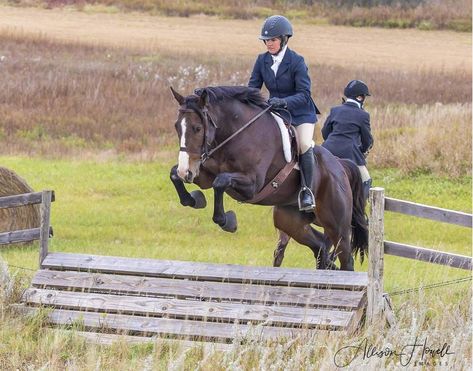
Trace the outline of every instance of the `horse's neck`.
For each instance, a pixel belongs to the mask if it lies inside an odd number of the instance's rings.
[[[217,124],[218,128],[216,134],[216,139],[225,139],[235,133],[246,125],[256,116],[261,112],[261,109],[254,107],[254,109],[249,109],[247,105],[243,105],[243,107],[220,107],[216,113],[217,115]],[[261,125],[264,120],[264,116],[249,125]]]

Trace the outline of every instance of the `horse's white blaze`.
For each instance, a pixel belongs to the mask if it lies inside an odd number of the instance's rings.
[[[177,173],[178,171],[178,176],[184,179],[188,170],[189,170],[189,157],[188,153],[182,150],[180,150],[178,160],[178,166]],[[185,138],[187,125],[185,117],[181,120],[180,124],[181,126],[181,132],[180,145],[181,149],[186,147],[186,142]]]

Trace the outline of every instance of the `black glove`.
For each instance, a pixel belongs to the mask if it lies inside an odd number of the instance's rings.
[[[269,99],[268,104],[272,106],[272,107],[276,109],[281,108],[287,108],[287,103],[285,99],[276,97],[274,97]]]

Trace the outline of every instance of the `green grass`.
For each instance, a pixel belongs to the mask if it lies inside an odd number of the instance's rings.
[[[270,266],[277,235],[272,227],[271,208],[243,205],[226,198],[226,206],[235,210],[239,219],[239,231],[233,235],[222,232],[211,220],[211,208],[196,210],[181,207],[168,176],[173,160],[153,163],[66,161],[0,156],[0,164],[13,170],[26,179],[35,190],[54,189],[57,197],[52,210],[52,223],[56,234],[50,243],[50,250],[85,253],[165,259],[173,259]],[[0,295],[0,370],[20,367],[60,369],[66,367],[76,369],[170,369],[194,369],[198,363],[202,370],[225,370],[231,363],[243,369],[276,369],[299,370],[332,364],[334,352],[342,346],[359,343],[361,338],[368,337],[377,346],[390,343],[394,349],[400,349],[416,337],[440,345],[447,341],[455,353],[447,359],[454,369],[463,369],[471,360],[470,305],[471,282],[391,297],[400,326],[380,332],[367,328],[357,335],[341,339],[322,337],[309,344],[296,343],[285,350],[285,344],[269,347],[256,344],[237,345],[227,354],[217,354],[207,357],[198,349],[186,354],[161,343],[144,346],[131,346],[121,342],[108,347],[87,344],[69,332],[45,330],[43,313],[28,320],[3,308]],[[385,187],[387,196],[471,212],[471,178],[449,179],[420,174],[403,177],[393,170],[372,170],[375,185]],[[471,246],[471,229],[386,213],[386,237],[391,240],[411,243],[469,255]],[[385,256],[385,291],[390,292],[468,276],[470,272],[390,256]],[[37,268],[38,246],[0,247],[0,256],[10,264],[10,273],[15,282],[12,302],[18,301],[23,288],[29,285],[33,272]],[[313,268],[314,262],[309,249],[290,242],[283,266]],[[358,265],[355,270],[367,270],[367,264]],[[373,367],[374,358],[363,363]],[[206,191],[209,204],[212,200],[210,192]],[[32,269],[23,271],[15,266]],[[390,367],[396,362],[388,359]]]
[[[268,266],[272,264],[272,253],[278,237],[272,223],[272,208],[239,204],[227,197],[225,201],[226,209],[236,210],[240,229],[234,234],[225,233],[211,221],[212,208],[197,210],[181,207],[168,176],[172,161],[150,163],[70,161],[28,159],[20,157],[0,157],[0,163],[23,176],[35,190],[55,189],[57,201],[53,204],[52,219],[55,235],[51,242],[51,250],[108,255]],[[372,174],[376,186],[384,187],[388,196],[471,213],[471,177],[452,180],[428,175],[401,176],[394,170],[374,170]],[[471,254],[471,229],[390,213],[386,213],[385,239],[467,255]],[[466,276],[465,271],[389,256],[385,257],[385,289],[391,291]],[[9,264],[33,269],[37,268],[37,245],[26,247],[2,247],[0,252]],[[309,249],[292,241],[287,248],[284,266],[310,268],[314,267],[314,259]],[[210,207],[213,200],[212,191],[205,191]],[[356,270],[367,270],[367,262],[361,266],[357,261]]]

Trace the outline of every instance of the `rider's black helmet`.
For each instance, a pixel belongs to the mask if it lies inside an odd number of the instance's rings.
[[[368,87],[363,81],[359,80],[353,80],[348,83],[344,90],[344,95],[348,98],[355,98],[358,96],[370,96],[369,90]]]
[[[279,15],[274,15],[267,18],[264,23],[261,31],[260,40],[268,40],[276,37],[285,36],[291,37],[293,34],[292,25],[286,17]]]

